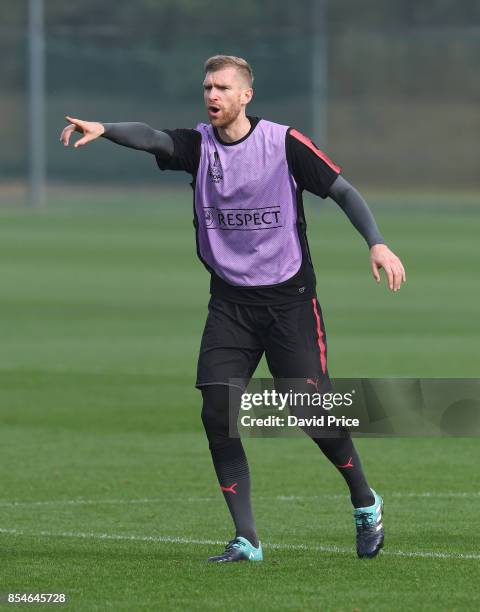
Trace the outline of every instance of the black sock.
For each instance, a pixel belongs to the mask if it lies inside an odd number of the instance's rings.
[[[334,464],[345,480],[349,488],[352,503],[355,508],[369,506],[373,504],[375,500],[372,492],[365,477],[359,457],[354,447],[349,431],[343,427],[331,428],[327,430],[329,434],[335,434],[335,437],[322,437],[322,431],[317,428],[312,427],[302,427],[303,431],[315,442],[327,458]],[[303,406],[295,406],[290,408],[290,412],[301,418],[311,416],[308,409]]]
[[[208,385],[201,389],[203,397],[202,419],[209,442],[209,446],[214,466],[220,486],[234,523],[236,531],[236,537],[244,537],[257,548],[258,544],[250,496],[250,478],[248,464],[240,437],[229,437],[229,388],[224,385]]]
[[[349,433],[344,431],[342,437],[334,438],[314,438],[314,441],[319,447],[325,455],[335,466],[343,476],[349,488],[352,503],[355,508],[369,506],[373,504],[375,500],[372,492],[365,477],[360,460]]]
[[[257,548],[258,544],[250,497],[250,479],[248,463],[240,439],[231,439],[228,446],[210,449],[214,466],[222,492],[235,525],[236,537],[240,536],[244,537]]]

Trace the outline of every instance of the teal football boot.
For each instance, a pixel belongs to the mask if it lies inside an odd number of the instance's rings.
[[[227,544],[224,552],[217,556],[210,557],[207,561],[221,563],[227,562],[250,561],[263,561],[263,553],[261,543],[258,544],[258,548],[255,548],[245,537],[236,537]]]
[[[359,558],[372,558],[377,555],[384,544],[383,511],[383,499],[372,489],[375,500],[373,505],[367,507],[355,508],[354,515],[356,530],[357,554]]]

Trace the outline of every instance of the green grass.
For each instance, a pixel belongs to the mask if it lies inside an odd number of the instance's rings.
[[[344,483],[307,439],[246,439],[252,473],[255,510],[260,535],[266,546],[266,562],[222,567],[207,565],[204,559],[232,535],[230,521],[215,480],[199,418],[200,396],[193,387],[197,351],[206,312],[209,278],[195,258],[190,200],[169,192],[138,202],[129,193],[119,202],[97,203],[58,205],[42,215],[11,211],[0,216],[0,430],[2,491],[0,497],[0,591],[67,592],[74,610],[245,610],[478,610],[478,577],[478,441],[473,439],[362,439],[357,441],[370,481],[386,498],[386,550],[377,560],[362,563],[354,557],[353,522]],[[399,294],[391,294],[371,280],[366,247],[339,212],[309,212],[309,235],[317,270],[318,290],[329,334],[329,369],[334,376],[370,376],[477,377],[479,358],[478,305],[480,298],[477,239],[480,229],[480,215],[408,210],[377,214],[382,230],[407,264],[408,283]]]

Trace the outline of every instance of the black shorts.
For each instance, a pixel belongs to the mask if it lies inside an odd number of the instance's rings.
[[[264,353],[272,376],[276,379],[307,379],[319,390],[329,388],[330,383],[327,366],[327,339],[321,309],[316,298],[296,302],[273,305],[249,305],[239,304],[213,297],[209,301],[209,311],[201,343],[197,373],[197,387],[213,384],[232,385],[231,379],[241,380],[243,388],[247,385]]]

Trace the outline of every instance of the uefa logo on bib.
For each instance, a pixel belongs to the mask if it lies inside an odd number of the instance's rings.
[[[219,183],[223,178],[219,155],[216,150],[211,157],[211,161],[210,161],[208,169],[208,173],[214,183]]]
[[[205,218],[206,226],[208,227],[213,225],[215,221],[214,217],[211,211],[207,209],[206,211],[205,209]]]

